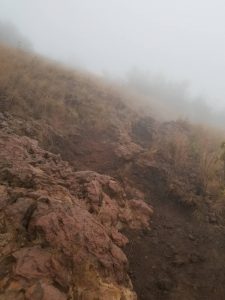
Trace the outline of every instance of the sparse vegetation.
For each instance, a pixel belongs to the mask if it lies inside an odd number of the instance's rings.
[[[123,89],[123,92],[98,78],[83,72],[69,70],[61,65],[43,59],[33,54],[28,54],[21,50],[15,50],[1,45],[0,50],[1,61],[0,65],[1,71],[0,76],[0,98],[1,110],[10,112],[25,119],[33,118],[43,123],[42,138],[44,144],[54,151],[57,142],[52,129],[63,135],[64,143],[79,132],[83,128],[93,128],[97,132],[110,132],[117,127],[118,133],[123,128],[129,130],[134,115],[128,104],[128,95]],[[223,164],[219,156],[219,146],[224,138],[220,132],[200,125],[193,125],[186,121],[181,119],[175,122],[164,123],[162,127],[157,130],[149,151],[149,160],[156,159],[159,154],[163,157],[164,162],[168,165],[171,180],[176,182],[177,189],[179,190],[179,182],[190,184],[193,194],[191,202],[211,196],[215,198],[220,194],[223,187],[222,181]],[[52,128],[50,132],[46,124]]]
[[[101,119],[101,125],[107,127],[111,123],[113,118],[118,118],[119,114],[123,118],[123,108],[120,104],[120,95],[111,86],[104,83],[98,78],[82,72],[67,69],[61,65],[43,59],[34,54],[29,54],[20,50],[11,49],[5,46],[0,46],[0,53],[1,61],[0,66],[1,70],[0,77],[0,92],[1,110],[12,112],[25,118],[31,117],[44,120],[50,124],[54,124],[59,129],[65,128],[75,130],[77,123],[90,123],[100,126],[99,122]],[[117,102],[120,107],[119,113],[112,116],[112,112],[116,109]]]
[[[225,210],[224,158],[225,146],[223,133],[206,126],[193,124],[186,120],[181,119],[174,121],[163,122],[152,118],[148,108],[144,112],[133,105],[126,89],[114,86],[84,72],[69,70],[63,66],[26,52],[0,46],[0,104],[1,108],[0,123],[2,135],[15,136],[18,141],[25,135],[37,140],[46,150],[59,154],[78,170],[92,170],[108,174],[117,178],[135,209],[139,199],[143,198],[155,207],[153,239],[147,229],[138,237],[132,238],[132,251],[128,251],[127,255],[130,261],[137,255],[134,266],[135,270],[137,261],[143,266],[140,257],[141,250],[149,258],[143,262],[148,264],[148,272],[152,272],[152,264],[159,258],[164,260],[163,265],[180,279],[177,266],[187,264],[202,263],[201,251],[205,252],[205,245],[211,245],[207,238],[217,241],[218,234],[213,226],[217,224],[223,226]],[[54,165],[53,178],[61,178],[56,184],[58,189],[63,190],[72,183],[67,174],[67,162],[62,174],[58,156],[46,153],[43,157],[50,169]],[[24,153],[33,158],[26,163],[39,175],[42,158],[39,153],[37,159],[31,149],[26,149],[26,138],[22,138],[24,145]],[[98,199],[103,207],[108,198],[94,197],[97,186],[94,173],[79,172],[82,176],[81,184],[86,186],[86,173],[94,175],[90,191],[90,205]],[[209,271],[204,278],[211,284],[211,276],[221,270],[213,263],[217,260],[213,257],[212,262],[213,272]],[[114,179],[109,182],[107,192],[114,199],[115,191]],[[193,279],[184,267],[182,275],[190,283]],[[83,189],[73,197],[80,196],[84,200],[88,193]],[[203,277],[197,267],[193,269],[200,283]],[[109,218],[113,223],[115,210],[110,206],[108,210],[113,216]],[[159,274],[164,274],[164,266],[156,266]],[[224,253],[218,252],[223,250],[219,245],[216,250],[222,260]],[[173,248],[170,244],[172,238],[178,254],[173,254]],[[146,207],[143,202],[140,218],[146,213]],[[191,252],[194,246],[189,244],[193,242],[199,255]],[[180,253],[189,259],[185,260],[179,257]],[[207,258],[215,251],[213,247]],[[94,209],[89,209],[87,213],[93,213]],[[185,240],[188,246],[182,247]],[[101,210],[100,216],[105,217]],[[160,281],[160,287],[165,285]],[[225,231],[221,231],[222,237]],[[170,251],[168,256],[164,254]]]

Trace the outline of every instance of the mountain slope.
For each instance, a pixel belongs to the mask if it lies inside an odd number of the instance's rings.
[[[4,216],[14,204],[17,209],[13,218],[17,218],[17,210],[21,207],[20,215],[12,231],[22,228],[25,240],[25,248],[30,247],[37,253],[51,249],[65,240],[61,250],[69,250],[68,257],[73,257],[71,250],[71,231],[81,222],[80,232],[81,238],[74,245],[87,250],[85,259],[94,265],[94,272],[86,274],[84,265],[78,268],[75,261],[74,267],[68,269],[64,259],[63,264],[66,273],[78,272],[76,280],[71,282],[73,276],[64,280],[67,284],[62,286],[58,279],[54,281],[55,269],[46,275],[42,274],[32,282],[21,283],[20,279],[15,283],[3,285],[2,293],[6,288],[8,300],[11,292],[10,287],[20,285],[25,292],[21,292],[21,300],[33,293],[37,284],[42,287],[43,295],[50,292],[45,289],[47,283],[49,290],[58,289],[64,299],[83,299],[73,291],[87,290],[91,292],[84,295],[85,299],[94,299],[94,292],[99,299],[136,299],[127,272],[127,263],[124,253],[118,249],[126,244],[126,235],[130,242],[124,249],[130,265],[130,277],[140,299],[206,299],[221,299],[224,292],[224,244],[221,239],[224,233],[223,210],[223,162],[219,159],[220,145],[223,137],[215,131],[181,121],[161,122],[139,111],[129,103],[128,94],[91,75],[66,69],[61,66],[30,54],[0,47],[0,103],[1,107],[0,126],[2,145],[1,173],[3,194],[5,198],[1,212]],[[71,212],[89,220],[86,228],[82,220],[67,222],[66,229],[60,228],[60,234],[52,233],[45,212],[37,209],[51,205],[50,213],[57,211],[56,218],[64,214],[67,221]],[[14,235],[10,241],[15,247],[10,248],[10,255],[1,260],[4,271],[2,277],[11,279],[15,276],[26,277],[16,273],[19,256],[13,255],[21,249]],[[38,181],[39,189],[51,198],[47,204],[35,199],[28,199],[33,186],[24,186],[30,180],[26,170],[35,172],[34,179]],[[32,234],[37,222],[35,213],[31,214],[33,202],[38,216],[43,220],[41,234],[37,242],[37,236]],[[6,187],[16,193],[22,184],[24,194],[19,197],[19,204],[11,202],[11,196]],[[89,232],[89,227],[97,226],[93,236],[91,235],[86,246],[80,242]],[[18,143],[21,154],[13,156],[11,146]],[[39,142],[30,153],[26,147],[34,144],[33,139]],[[57,256],[62,251],[56,246],[57,266],[62,259]],[[151,204],[154,210],[150,230],[147,225],[152,212]],[[65,212],[64,201],[69,201],[71,207]],[[105,276],[109,289],[101,284]],[[108,242],[114,247],[113,253],[109,251]],[[57,155],[68,161],[70,166],[63,162]],[[22,258],[27,256],[26,250],[22,250]],[[29,292],[22,284],[29,285]],[[83,280],[87,274],[92,278]],[[218,214],[218,210],[217,201],[221,206]],[[11,232],[11,227],[3,230]],[[3,145],[6,139],[6,152]],[[100,261],[104,253],[104,262]],[[147,205],[140,201],[144,199]]]

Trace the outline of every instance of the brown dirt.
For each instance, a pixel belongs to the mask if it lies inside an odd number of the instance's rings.
[[[46,148],[55,152],[60,152],[64,158],[69,160],[78,169],[91,169],[115,176],[123,185],[129,198],[135,195],[135,189],[142,191],[147,202],[154,207],[154,212],[150,231],[144,230],[141,234],[130,230],[125,232],[130,242],[125,249],[130,266],[130,277],[140,300],[178,300],[224,299],[225,274],[224,269],[225,253],[224,226],[217,224],[215,220],[209,220],[208,211],[204,212],[200,221],[193,213],[193,207],[184,206],[185,201],[191,194],[197,197],[195,193],[197,189],[193,174],[189,170],[178,180],[182,185],[178,185],[178,191],[169,192],[170,180],[176,178],[174,172],[170,178],[168,171],[170,167],[167,155],[164,159],[162,156],[156,157],[152,160],[147,156],[145,150],[147,145],[142,144],[140,131],[142,127],[138,129],[139,141],[134,133],[131,139],[117,136],[112,137],[112,132],[105,133],[93,132],[89,129],[82,131],[78,136],[68,137],[51,134],[53,149],[49,143]],[[3,120],[7,123],[3,128],[4,132],[12,131],[20,134],[27,134],[23,128],[27,127],[31,130],[36,127],[30,122],[25,123],[9,116]],[[38,139],[39,127],[34,135]],[[139,149],[133,140],[143,147]],[[150,128],[149,137],[150,142],[152,129]],[[96,208],[89,207],[91,212]],[[148,133],[144,132],[144,140]]]
[[[121,249],[128,239],[119,232],[122,222],[133,227],[146,226],[152,210],[137,200],[144,199],[155,208],[150,231],[146,229],[141,232],[123,229],[130,242],[124,250],[130,263],[130,276],[140,300],[204,300],[225,299],[225,253],[224,224],[209,212],[213,205],[202,202],[205,195],[201,171],[202,156],[210,153],[219,147],[207,131],[198,130],[185,122],[171,122],[161,123],[141,114],[125,105],[120,94],[106,85],[83,74],[74,74],[30,56],[2,49],[0,53],[5,71],[0,75],[0,151],[0,248],[0,294],[0,299],[43,299],[66,299],[80,289],[88,293],[84,299],[95,300],[97,284],[99,299],[116,299],[112,293],[119,295],[117,299],[136,299],[127,274],[127,262]],[[91,263],[86,273],[84,267],[77,268],[79,253],[84,253],[84,260]],[[43,151],[27,137],[37,140],[43,149],[58,154],[72,165],[72,169],[56,155]],[[4,135],[11,140],[9,149],[2,139]],[[73,243],[82,251],[71,252]],[[28,272],[36,272],[34,279],[28,273],[21,275],[28,268]],[[218,177],[214,177],[216,188],[218,196]],[[102,283],[106,278],[105,274],[109,275],[107,285]],[[94,170],[86,172],[73,172],[77,170]],[[94,172],[100,172],[114,177],[101,175]],[[121,190],[124,195],[121,202]],[[196,214],[196,202],[199,208]],[[40,194],[37,199],[37,189]],[[81,299],[79,294],[75,299]]]
[[[125,250],[130,266],[130,277],[140,300],[161,300],[224,299],[224,291],[225,275],[224,268],[225,254],[224,227],[213,219],[209,220],[208,211],[204,212],[200,221],[194,214],[193,207],[185,206],[185,198],[189,198],[192,193],[195,197],[196,184],[193,173],[188,170],[179,181],[182,185],[178,187],[178,194],[169,192],[170,180],[176,178],[174,173],[169,178],[168,171],[170,166],[167,160],[160,156],[152,161],[147,157],[144,149],[146,145],[142,144],[141,152],[131,140],[120,142],[118,136],[111,137],[112,132],[101,133],[93,132],[87,129],[72,138],[64,137],[52,134],[54,152],[59,152],[78,169],[92,169],[105,172],[116,177],[122,183],[129,197],[135,195],[135,191],[131,187],[142,191],[147,202],[154,207],[154,212],[150,231],[145,230],[141,233],[126,230],[126,235],[130,241]],[[14,117],[4,119],[8,124],[3,130],[7,132],[9,128],[20,134]],[[133,141],[141,143],[140,127],[138,127],[139,142],[133,134]],[[24,121],[21,125],[21,134],[25,133],[23,127],[25,127]],[[31,129],[35,127],[28,122],[28,127]],[[187,177],[188,171],[191,178]],[[51,149],[50,143],[47,148]],[[146,138],[147,132],[143,137]]]
[[[195,218],[190,210],[170,201],[168,198],[163,201],[156,201],[153,203],[154,209],[154,214],[150,231],[143,231],[141,235],[138,233],[127,233],[130,242],[125,251],[130,263],[130,275],[136,291],[140,300],[194,300],[205,300],[224,299],[224,294],[225,274],[224,270],[225,250],[224,227],[213,224],[206,221],[198,222]]]

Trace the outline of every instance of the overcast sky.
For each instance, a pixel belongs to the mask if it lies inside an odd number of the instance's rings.
[[[104,71],[114,74],[122,75],[135,66],[141,69],[164,74],[170,80],[190,82],[192,94],[206,96],[212,103],[218,106],[225,105],[225,0],[219,0],[0,0],[0,20],[13,22],[23,34],[28,37],[37,51],[54,58],[73,62],[78,65],[83,65],[88,69],[100,73]]]

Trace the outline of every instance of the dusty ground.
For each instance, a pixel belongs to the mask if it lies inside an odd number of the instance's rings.
[[[127,256],[130,263],[130,274],[136,291],[140,300],[194,300],[207,299],[212,300],[225,298],[224,290],[225,278],[224,264],[225,258],[225,249],[224,228],[218,225],[211,220],[211,224],[207,221],[200,224],[192,215],[192,212],[166,200],[153,203],[155,212],[152,221],[151,231],[144,231],[140,234],[129,233],[128,236],[131,242],[126,249]]]
[[[128,186],[136,188],[143,192],[146,200],[154,209],[150,232],[146,229],[142,232],[127,231],[126,235],[130,241],[125,250],[130,266],[130,277],[140,300],[178,300],[224,299],[225,269],[225,251],[224,227],[204,212],[201,219],[197,218],[192,208],[182,204],[183,200],[191,195],[186,191],[195,192],[195,186],[189,178],[189,183],[184,185],[184,189],[178,190],[178,195],[168,195],[169,179],[167,172],[169,165],[166,161],[159,160],[152,162],[147,159],[145,154],[139,153],[139,149],[131,142],[120,148],[117,143],[110,146],[107,141],[102,143],[103,136],[99,135],[94,139],[87,135],[81,135],[79,142],[76,140],[72,146],[65,141],[66,149],[75,149],[74,155],[80,158],[75,161],[73,156],[68,155],[67,159],[82,169],[93,169],[97,171],[104,171],[109,174],[115,176],[131,196],[135,195],[133,190],[129,191]],[[19,127],[13,118],[11,122],[8,117],[6,131],[12,128],[15,123],[16,133]],[[59,149],[63,155],[65,147],[59,144]]]
[[[6,300],[23,299],[68,299],[68,295],[75,295],[82,283],[83,294],[79,292],[76,299],[88,300],[99,299],[136,299],[127,274],[127,263],[123,263],[125,254],[120,250],[127,240],[119,234],[122,220],[128,225],[133,225],[132,219],[139,222],[148,211],[145,204],[139,205],[140,213],[136,215],[138,199],[142,199],[152,206],[154,212],[150,228],[140,232],[126,229],[125,235],[130,241],[125,250],[130,266],[130,277],[140,300],[221,300],[225,299],[225,226],[210,214],[205,203],[204,182],[202,178],[202,157],[220,147],[208,131],[198,129],[184,121],[159,122],[125,104],[128,100],[122,101],[123,95],[97,80],[78,73],[73,74],[40,60],[32,61],[34,57],[1,48],[0,55],[4,71],[0,75],[0,132],[14,139],[8,145],[15,147],[21,145],[21,157],[13,150],[6,147],[7,143],[0,138],[0,247],[0,299]],[[80,253],[85,253],[84,262],[89,261],[105,280],[105,271],[109,274],[109,285],[103,284],[91,270],[82,276],[76,260]],[[116,181],[126,195],[122,203],[119,190],[117,194],[111,191]],[[20,258],[28,258],[28,272],[22,276]],[[37,147],[26,149],[30,142],[26,137],[37,140],[43,151]],[[122,295],[126,287],[126,298],[112,295],[112,283],[116,285],[116,295]],[[61,161],[58,154],[71,165],[71,176],[67,177],[67,164]],[[37,264],[25,249],[33,246]],[[200,208],[198,218],[193,210],[193,203],[198,203]],[[47,259],[47,267],[39,261],[40,256]],[[43,218],[56,223],[59,227],[43,222]],[[71,252],[74,244],[82,250]],[[219,172],[217,172],[212,183],[218,182]],[[57,155],[43,153],[44,149]],[[76,283],[71,272],[76,272]],[[66,259],[61,250],[68,252]],[[40,218],[42,231],[32,228],[40,228]],[[35,278],[29,276],[36,271]],[[20,250],[20,255],[13,253]],[[64,204],[68,201],[69,208]],[[124,277],[121,283],[121,273]],[[41,289],[43,295],[39,295]]]

